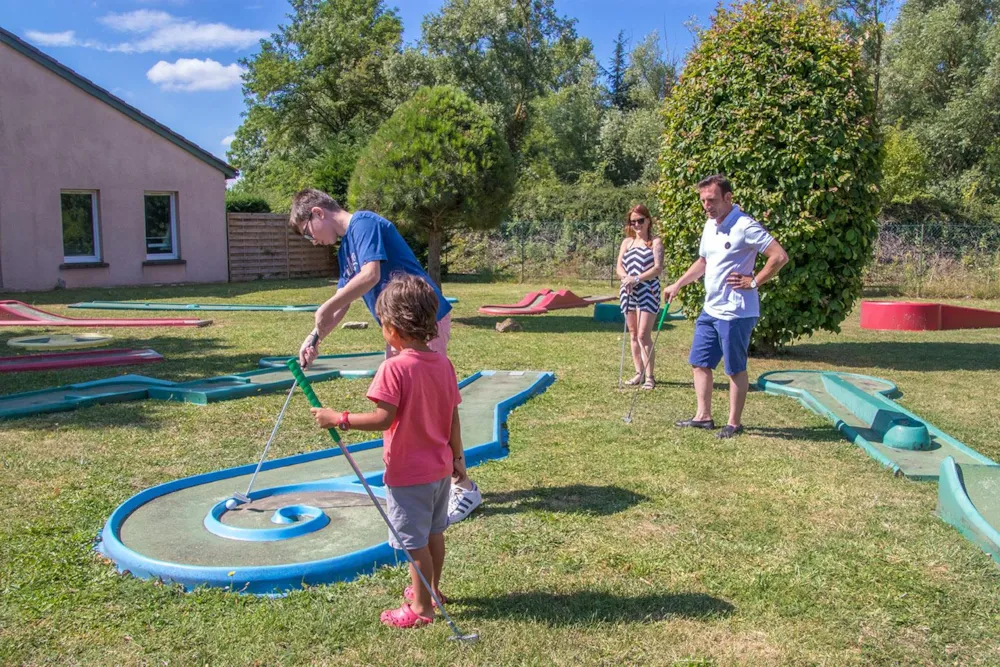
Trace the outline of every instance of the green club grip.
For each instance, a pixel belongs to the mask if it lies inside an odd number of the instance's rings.
[[[291,358],[285,364],[303,391],[310,405],[315,408],[321,408],[323,407],[319,399],[315,393],[307,377],[300,366],[297,359]],[[335,429],[331,428],[328,431],[335,442],[339,445],[341,440]]]
[[[658,332],[661,328],[664,320],[667,314],[671,302],[667,301],[663,308],[658,322],[657,328]]]

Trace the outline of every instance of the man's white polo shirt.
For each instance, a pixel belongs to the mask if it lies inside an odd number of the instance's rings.
[[[715,219],[708,219],[705,223],[698,254],[706,259],[706,269],[704,278],[706,294],[704,309],[707,314],[718,319],[731,320],[742,318],[759,317],[759,298],[757,289],[736,290],[726,283],[727,276],[733,272],[745,275],[753,274],[758,253],[763,253],[774,239],[762,225],[734,205],[732,210],[721,223],[717,224]]]

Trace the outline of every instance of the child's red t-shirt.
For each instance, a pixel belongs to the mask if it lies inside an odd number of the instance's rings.
[[[378,370],[368,390],[367,397],[374,402],[382,401],[397,407],[395,420],[384,433],[383,458],[385,464],[384,483],[389,486],[409,486],[434,482],[453,474],[453,454],[449,443],[454,409],[461,401],[454,368],[447,355],[404,348],[400,354],[384,361]]]

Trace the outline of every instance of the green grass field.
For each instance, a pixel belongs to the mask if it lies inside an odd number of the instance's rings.
[[[671,423],[692,414],[694,399],[686,360],[691,324],[665,325],[658,347],[657,390],[640,395],[633,425],[622,424],[630,395],[616,391],[621,325],[594,323],[591,308],[521,319],[522,333],[496,334],[493,319],[476,314],[478,304],[513,302],[531,288],[570,287],[579,294],[612,293],[608,284],[447,284],[444,293],[458,297],[450,352],[460,377],[488,368],[554,370],[557,383],[511,415],[510,458],[472,469],[486,502],[472,517],[450,529],[443,590],[452,600],[448,608],[462,629],[481,633],[478,645],[457,646],[444,623],[408,633],[380,626],[378,612],[399,603],[407,578],[401,566],[349,583],[300,591],[279,599],[259,599],[217,591],[186,592],[119,574],[92,551],[93,540],[114,508],[143,488],[175,478],[257,461],[285,396],[278,394],[201,406],[144,401],[4,422],[0,427],[0,659],[5,664],[210,664],[709,665],[1000,664],[1000,568],[935,515],[937,485],[896,478],[791,399],[752,393],[747,402],[745,436],[724,442],[705,432],[679,432]],[[888,378],[904,392],[900,403],[987,456],[1000,461],[1000,330],[896,334],[861,331],[855,313],[839,335],[816,335],[773,359],[751,359],[751,376],[783,368],[841,369]],[[176,381],[253,369],[260,357],[294,353],[312,325],[309,313],[209,313],[215,324],[204,329],[114,329],[115,347],[153,347],[168,360],[148,366],[0,375],[0,393],[6,394],[133,372]],[[133,313],[65,310],[61,305],[94,298],[205,302],[223,298],[249,303],[319,303],[332,291],[326,280],[164,288],[64,291],[12,296],[75,317],[124,317]],[[312,425],[303,396],[293,402],[269,457],[329,447],[329,438]],[[316,386],[326,405],[357,410],[365,407],[366,380],[340,380]],[[323,346],[322,353],[381,350],[381,334],[374,329],[335,332]],[[726,417],[727,392],[716,392],[716,419]],[[371,321],[363,306],[354,305],[347,319]],[[1,341],[33,331],[8,328],[0,332]],[[1000,302],[966,301],[966,305],[1000,309]]]

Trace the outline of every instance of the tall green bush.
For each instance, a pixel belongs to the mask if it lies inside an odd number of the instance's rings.
[[[439,283],[442,239],[447,230],[460,227],[487,229],[497,226],[506,214],[515,179],[515,166],[504,137],[483,109],[456,87],[422,87],[379,128],[361,155],[350,182],[348,201],[351,208],[368,208],[379,212],[405,227],[414,228],[426,236],[428,247],[428,274]]]
[[[225,202],[227,212],[236,213],[267,213],[271,212],[271,207],[265,198],[248,194],[241,193],[230,191],[226,191]]]
[[[770,350],[820,329],[837,331],[862,291],[862,274],[872,255],[878,209],[881,150],[879,134],[873,120],[874,102],[870,79],[862,66],[858,47],[848,42],[840,26],[813,4],[760,0],[720,10],[689,57],[681,80],[665,104],[665,136],[660,160],[661,180],[658,189],[662,207],[666,272],[673,281],[696,259],[704,217],[694,185],[704,176],[720,172],[729,176],[734,186],[734,201],[766,226],[787,250],[791,260],[778,277],[761,288],[761,318],[755,334],[756,347]],[[704,289],[700,283],[681,292],[688,313],[699,313]]]

